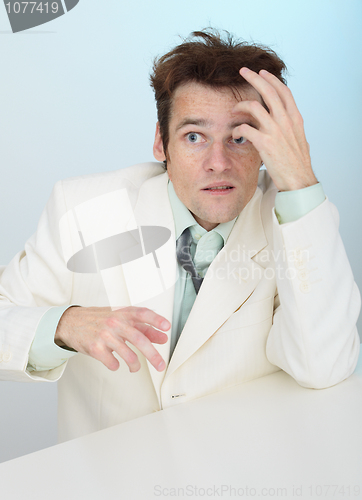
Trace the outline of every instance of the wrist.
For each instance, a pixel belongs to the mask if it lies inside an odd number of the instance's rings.
[[[289,191],[294,191],[302,189],[318,184],[318,180],[316,178],[314,174],[313,175],[303,179],[299,177],[295,179],[291,179],[287,181],[285,181],[276,186],[280,192]]]
[[[54,339],[54,343],[58,346],[64,349],[73,350],[67,343],[67,336],[66,334],[69,329],[68,321],[69,317],[73,315],[75,308],[81,307],[76,305],[68,308],[62,315],[59,321],[55,332]]]

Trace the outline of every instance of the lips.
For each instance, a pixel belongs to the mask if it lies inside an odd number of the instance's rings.
[[[220,182],[209,185],[209,186],[203,188],[203,191],[207,191],[215,193],[220,193],[220,194],[224,193],[229,192],[234,189],[234,186],[233,186],[229,184],[224,184]]]

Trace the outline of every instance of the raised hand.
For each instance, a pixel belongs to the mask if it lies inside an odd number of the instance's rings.
[[[240,74],[261,96],[269,110],[269,113],[260,101],[240,101],[233,110],[233,114],[244,113],[250,114],[258,123],[257,129],[245,123],[236,127],[233,131],[233,139],[243,137],[250,141],[258,151],[261,158],[279,191],[297,190],[318,183],[312,169],[309,148],[304,132],[303,119],[296,105],[291,90],[276,77],[265,70],[261,70],[259,74],[246,68],[241,68]]]

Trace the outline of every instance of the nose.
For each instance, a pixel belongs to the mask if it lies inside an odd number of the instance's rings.
[[[207,157],[205,158],[205,162],[204,166],[205,170],[209,171],[222,172],[231,168],[231,161],[229,157],[228,151],[226,149],[225,145],[221,142],[215,142],[210,145]]]

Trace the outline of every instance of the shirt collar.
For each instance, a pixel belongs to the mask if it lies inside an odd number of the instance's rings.
[[[172,182],[169,179],[168,186],[168,193],[171,206],[175,223],[176,240],[181,235],[186,228],[191,227],[201,235],[205,234],[207,231],[198,224],[191,213],[176,195]],[[225,245],[237,218],[237,217],[232,220],[225,223],[221,223],[212,230],[215,231],[222,237]]]

